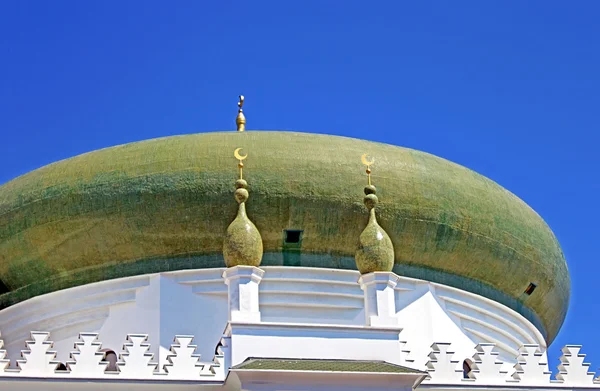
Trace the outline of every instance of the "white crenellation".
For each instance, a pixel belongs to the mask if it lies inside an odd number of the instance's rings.
[[[560,358],[560,363],[558,367],[559,372],[556,376],[557,380],[571,385],[582,386],[590,386],[594,384],[594,380],[595,372],[589,372],[590,363],[584,363],[585,354],[580,354],[581,346],[579,345],[567,345],[562,348],[562,354]]]
[[[127,337],[127,341],[123,347],[125,351],[120,354],[122,361],[116,363],[121,376],[138,379],[143,378],[150,378],[157,371],[158,363],[152,361],[154,354],[148,352],[151,345],[147,343],[148,338],[148,334],[129,334]]]
[[[409,367],[414,367],[414,360],[409,349],[407,349],[407,341],[405,341],[401,340],[399,343],[400,345],[401,359],[404,365],[408,366]]]
[[[213,360],[215,364],[214,368],[216,376],[225,378],[228,371],[229,371],[231,360],[231,337],[223,336],[218,344],[216,349],[216,353]]]
[[[168,363],[163,366],[164,370],[170,377],[182,379],[197,379],[206,366],[210,367],[210,364],[202,363],[200,361],[200,355],[195,353],[197,346],[191,344],[194,337],[190,336],[179,335],[175,337],[174,342],[170,348],[171,354],[167,356]]]
[[[5,357],[7,357],[6,350],[3,350],[4,342],[1,338],[0,340],[0,373],[3,373],[8,367],[10,363],[10,360]]]
[[[177,335],[171,347],[171,354],[167,356],[168,364],[164,365],[164,372],[158,372],[156,363],[152,362],[153,354],[149,352],[148,336],[144,334],[129,334],[118,364],[119,372],[106,372],[107,362],[103,362],[103,354],[97,333],[80,333],[70,360],[66,364],[67,370],[57,370],[58,363],[48,332],[31,332],[31,340],[26,341],[28,350],[22,351],[23,360],[17,360],[17,369],[10,369],[5,350],[0,350],[0,378],[7,377],[70,379],[115,379],[169,381],[207,381],[221,384],[227,377],[232,361],[232,338],[226,334],[219,340],[213,360],[209,362],[201,362],[191,335]],[[503,387],[507,389],[563,389],[567,390],[591,388],[600,389],[600,383],[589,370],[590,364],[584,362],[585,355],[580,353],[581,346],[568,345],[563,348],[556,380],[551,380],[545,352],[537,345],[524,345],[520,349],[513,372],[509,373],[502,369],[507,367],[500,359],[494,343],[480,343],[475,348],[475,353],[469,361],[472,370],[464,375],[461,362],[451,348],[451,344],[438,342],[432,345],[427,364],[428,377],[423,383],[424,388],[442,388]],[[405,343],[398,339],[397,352],[404,358],[401,364],[411,368],[411,360],[407,359],[408,352],[404,348]],[[280,328],[274,328],[275,334],[279,336]]]
[[[21,352],[22,360],[17,360],[17,365],[21,375],[36,376],[47,376],[54,375],[57,368],[60,363],[55,360],[56,352],[52,350],[53,346],[53,342],[49,340],[49,332],[39,332],[35,331],[31,333],[31,340],[26,341],[27,350],[22,350]]]
[[[426,365],[429,373],[428,379],[437,383],[453,383],[460,382],[462,378],[462,368],[459,369],[458,361],[453,359],[454,352],[450,351],[450,343],[435,343],[431,345],[432,350],[429,356],[429,360]]]
[[[98,340],[98,333],[81,332],[75,344],[75,351],[71,351],[71,360],[66,362],[66,370],[56,370],[60,362],[55,360],[56,352],[52,350],[53,342],[49,340],[49,332],[31,332],[31,340],[26,341],[28,349],[22,351],[23,360],[17,360],[17,369],[9,369],[10,360],[6,359],[6,350],[0,350],[0,377],[20,377],[90,379],[115,379],[115,377],[130,379],[150,379],[224,381],[230,360],[230,338],[224,336],[217,347],[215,355],[212,362],[199,362],[199,355],[194,354],[196,346],[191,345],[194,336],[176,336],[171,349],[172,355],[168,356],[169,364],[165,364],[165,373],[157,372],[158,363],[152,362],[153,354],[148,352],[150,346],[147,342],[148,336],[144,334],[129,334],[123,347],[124,351],[120,355],[121,361],[117,362],[118,372],[106,372],[109,362],[103,361],[105,353],[100,350],[102,345]],[[4,346],[0,340],[0,349]]]
[[[499,353],[495,349],[496,344],[490,343],[480,343],[475,348],[476,352],[471,361],[471,370],[469,373],[469,378],[474,379],[476,383],[492,384],[493,383],[505,383],[507,379],[508,373],[502,370],[503,362],[499,358]]]
[[[514,365],[514,371],[512,375],[513,381],[518,381],[523,384],[546,384],[550,383],[550,379],[551,373],[548,368],[548,363],[538,344],[529,344],[527,345],[523,345],[519,350],[519,355],[517,358],[517,364]]]
[[[98,333],[79,333],[79,340],[75,344],[75,351],[71,352],[70,356],[73,361],[68,361],[66,366],[74,377],[93,378],[98,377],[102,377],[108,365],[108,362],[103,361],[104,353],[100,351],[102,344],[98,340]]]

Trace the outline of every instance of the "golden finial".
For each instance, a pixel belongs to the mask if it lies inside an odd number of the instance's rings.
[[[371,185],[371,170],[370,166],[373,165],[374,161],[375,161],[373,157],[369,162],[367,159],[367,154],[366,153],[361,156],[361,160],[364,165],[367,166],[366,172],[368,177],[368,185]]]
[[[239,161],[238,165],[240,177],[239,179],[243,179],[243,166],[244,168],[243,160],[247,158],[248,156],[247,154],[243,156],[239,154],[241,153],[239,152],[243,149],[241,148],[236,148],[234,151],[234,157]]]
[[[237,131],[241,132],[245,131],[246,118],[245,117],[243,113],[243,109],[242,109],[244,102],[244,97],[245,96],[241,95],[239,96],[238,107],[239,107],[238,114],[236,119]]]
[[[385,230],[379,225],[376,217],[375,208],[378,203],[377,190],[375,186],[371,184],[371,166],[375,160],[367,160],[367,154],[362,154],[361,159],[362,163],[367,167],[366,172],[368,176],[368,184],[364,189],[365,196],[363,200],[365,205],[369,211],[369,220],[365,228],[359,238],[359,247],[355,255],[355,259],[359,272],[362,274],[381,271],[391,271],[394,264],[394,251],[392,242]]]
[[[236,216],[227,229],[226,236],[223,243],[223,254],[225,263],[227,267],[231,267],[240,265],[255,266],[259,266],[262,260],[263,250],[262,238],[259,231],[246,214],[246,203],[249,197],[248,184],[242,177],[243,160],[249,155],[240,155],[241,148],[234,149],[234,157],[239,161],[238,166],[240,174],[240,178],[235,183],[235,188],[234,197],[238,204],[238,211]]]

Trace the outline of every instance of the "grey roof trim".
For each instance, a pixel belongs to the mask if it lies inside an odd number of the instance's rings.
[[[410,374],[426,374],[426,372],[382,361],[368,360],[319,359],[301,359],[279,358],[263,358],[249,357],[243,362],[231,368],[233,370],[270,371],[297,371],[322,372],[365,373],[397,374],[401,373]]]

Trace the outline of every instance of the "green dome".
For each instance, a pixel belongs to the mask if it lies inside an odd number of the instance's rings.
[[[563,322],[569,302],[570,280],[566,263],[557,240],[543,220],[521,200],[492,181],[464,167],[426,153],[400,147],[349,138],[302,133],[249,131],[209,133],[161,138],[99,150],[45,166],[0,186],[0,279],[8,291],[0,296],[0,306],[7,306],[30,297],[60,289],[106,279],[178,269],[224,266],[222,251],[225,233],[239,208],[233,197],[238,172],[233,150],[240,146],[248,154],[243,171],[251,194],[246,211],[263,237],[264,253],[262,265],[280,264],[355,269],[354,257],[360,235],[368,222],[368,211],[363,204],[363,189],[367,179],[360,158],[364,152],[376,158],[372,179],[378,190],[377,219],[392,240],[397,274],[443,283],[488,297],[515,309],[532,321],[551,343]],[[286,243],[284,230],[304,230],[299,241]],[[524,293],[531,281],[538,286],[531,296]]]

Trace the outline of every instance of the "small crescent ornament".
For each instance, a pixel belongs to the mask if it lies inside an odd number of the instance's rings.
[[[373,165],[375,160],[373,157],[370,162],[369,160],[368,162],[367,158],[368,154],[366,154],[366,153],[362,155],[361,158],[362,163],[367,166],[367,167]]]
[[[239,152],[243,149],[241,148],[236,148],[234,151],[234,157],[239,160],[241,161],[247,158],[248,156],[247,154],[243,156],[239,154],[241,153]]]

